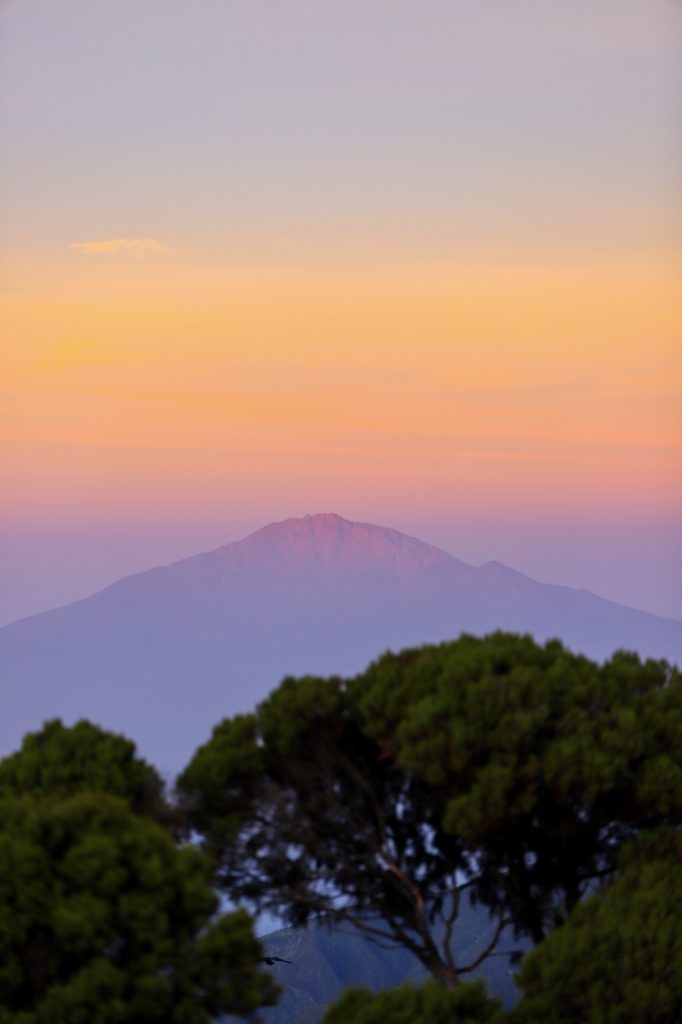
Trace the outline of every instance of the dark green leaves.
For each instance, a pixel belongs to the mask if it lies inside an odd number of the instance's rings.
[[[221,724],[179,780],[189,822],[203,834],[227,889],[298,924],[320,913],[411,949],[437,977],[453,976],[467,967],[450,959],[456,920],[448,923],[453,891],[465,884],[472,899],[483,902],[496,920],[539,943],[601,880],[615,875],[621,845],[644,829],[682,823],[682,686],[679,675],[662,662],[641,662],[635,655],[617,654],[602,667],[565,649],[557,640],[538,646],[531,637],[497,633],[482,639],[464,636],[456,642],[385,655],[354,680],[287,679],[253,715]]]
[[[454,990],[448,990],[431,980],[418,988],[406,984],[399,988],[380,993],[372,993],[365,989],[350,989],[331,1007],[324,1018],[323,1024],[501,1024],[503,1018],[499,1002],[487,998],[483,985],[479,983],[471,983]]]
[[[183,1021],[179,1008],[191,1005],[195,1021],[208,1023],[215,1011],[245,1014],[273,998],[275,990],[269,978],[258,970],[259,945],[252,936],[249,919],[242,911],[213,920],[217,907],[205,862],[198,850],[179,850],[160,826],[134,815],[121,800],[102,794],[85,794],[54,802],[34,801],[26,798],[6,799],[0,806],[0,1005],[20,1024],[96,1019],[145,1024],[155,1021]]]
[[[124,737],[107,732],[84,720],[67,729],[59,720],[46,723],[40,732],[28,734],[18,752],[0,762],[0,796],[31,795],[35,797],[67,797],[80,792],[104,792],[124,799],[136,813],[164,820],[167,811],[163,798],[163,785],[155,769],[135,755],[135,745]]]
[[[226,1012],[247,1017],[260,1006],[274,1003],[278,989],[260,966],[261,947],[253,935],[249,916],[243,911],[220,915],[207,859],[196,847],[179,848],[169,831],[158,823],[169,817],[159,779],[153,769],[134,756],[134,745],[84,722],[69,730],[56,721],[26,739],[21,751],[0,764],[0,1024],[52,1024],[56,1022],[112,1024],[207,1024]]]
[[[518,979],[525,996],[513,1017],[518,1024],[543,1024],[547,1021],[609,1024],[672,1024],[682,1019],[682,835],[677,830],[648,831],[622,851],[620,877],[576,908],[568,920],[525,958]]]

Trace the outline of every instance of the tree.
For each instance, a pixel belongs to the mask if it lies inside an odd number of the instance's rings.
[[[57,719],[46,723],[40,731],[26,735],[20,750],[0,762],[0,796],[66,797],[83,792],[104,792],[124,799],[134,812],[166,822],[170,812],[164,797],[162,780],[152,766],[137,756],[134,743],[124,737],[104,730],[84,720],[71,727],[66,727]]]
[[[482,640],[463,636],[458,642],[385,656],[350,685],[362,714],[363,728],[402,769],[431,784],[434,798],[442,801],[441,831],[463,843],[474,895],[496,913],[509,916],[517,931],[539,942],[576,906],[597,880],[613,873],[622,843],[642,829],[682,820],[682,675],[664,662],[641,662],[637,655],[618,652],[602,666],[567,651],[557,640],[539,647],[530,637],[496,633]]]
[[[506,925],[538,942],[576,906],[597,880],[613,873],[621,844],[640,829],[679,820],[682,809],[682,685],[679,674],[660,661],[642,664],[636,656],[620,654],[601,667],[567,651],[556,640],[540,647],[529,638],[500,633],[481,639],[463,636],[457,642],[386,655],[355,679],[287,679],[254,713],[221,723],[178,780],[187,821],[202,834],[215,861],[217,880],[229,891],[298,925],[318,915],[336,924],[348,922],[377,941],[409,948],[435,977],[451,987],[493,952]],[[489,940],[473,963],[457,963],[453,950],[459,904],[464,893],[488,906],[496,922]]]
[[[484,985],[480,982],[468,984],[452,991],[433,981],[429,981],[417,988],[407,984],[398,988],[375,994],[366,989],[349,989],[328,1009],[322,1024],[426,1024],[502,1024],[504,1018],[499,1001],[486,997]]]
[[[412,951],[433,973],[454,982],[457,976],[433,933],[431,917],[441,909],[461,858],[455,843],[448,857],[432,845],[429,819],[436,816],[418,781],[396,770],[391,759],[383,759],[375,743],[363,734],[349,707],[341,680],[289,679],[260,708],[258,714],[223,722],[214,732],[211,742],[199,750],[178,783],[191,826],[206,835],[208,848],[216,860],[218,884],[238,898],[287,918],[296,927],[315,917],[351,925],[383,943],[401,944]]]
[[[244,1016],[275,1001],[277,989],[270,977],[259,969],[260,945],[252,934],[250,917],[242,910],[220,916],[206,863],[198,849],[179,849],[165,830],[152,821],[135,815],[124,801],[103,793],[84,793],[62,799],[6,796],[0,803],[0,1024],[52,1024],[58,1020],[78,1024],[207,1024],[226,1013]]]
[[[525,958],[517,979],[525,995],[513,1015],[514,1024],[632,1024],[676,1024],[682,1017],[682,834],[673,830],[647,831],[624,849],[620,859],[622,873],[614,883],[584,901],[559,928]]]

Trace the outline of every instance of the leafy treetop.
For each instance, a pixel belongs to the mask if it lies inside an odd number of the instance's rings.
[[[466,984],[455,990],[450,990],[431,980],[416,988],[408,984],[376,994],[366,989],[347,989],[326,1013],[322,1024],[426,1024],[502,1024],[504,1018],[499,1001],[486,997],[484,983],[478,982]]]
[[[104,792],[124,799],[134,812],[162,820],[168,817],[168,809],[164,800],[162,780],[152,766],[137,756],[134,743],[124,737],[104,730],[84,720],[71,727],[66,727],[57,719],[46,723],[40,731],[27,734],[19,751],[0,762],[0,796],[22,796],[63,798],[83,792]]]
[[[402,770],[425,780],[442,803],[442,832],[461,841],[477,869],[474,891],[490,908],[508,912],[517,929],[539,942],[589,890],[594,880],[613,871],[622,842],[642,829],[682,821],[682,676],[664,662],[642,661],[635,655],[619,652],[602,666],[569,652],[557,641],[538,646],[530,637],[498,633],[483,639],[464,637],[455,643],[386,655],[350,684],[351,697],[360,709],[363,729]]]
[[[491,952],[507,923],[538,942],[577,905],[598,879],[614,872],[622,843],[643,828],[679,823],[682,815],[682,680],[668,665],[619,653],[603,666],[571,653],[556,641],[540,646],[529,637],[498,633],[482,639],[464,636],[456,642],[385,655],[354,680],[307,678],[286,680],[254,713],[221,723],[181,776],[178,785],[188,822],[203,834],[215,860],[218,879],[232,894],[301,923],[316,915],[352,923],[380,942],[400,944],[411,950],[436,977],[452,986]],[[488,906],[497,924],[475,963],[457,964],[451,948],[462,889]]]

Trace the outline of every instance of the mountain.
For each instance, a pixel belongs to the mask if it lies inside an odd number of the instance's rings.
[[[539,583],[495,561],[476,568],[436,548],[391,529],[348,521],[329,513],[271,524],[235,544],[122,579],[87,599],[12,623],[0,632],[0,754],[16,748],[26,730],[38,728],[46,718],[58,716],[69,722],[85,717],[135,738],[143,754],[164,771],[177,772],[220,718],[250,709],[287,674],[355,674],[386,649],[454,638],[463,631],[481,634],[500,628],[533,633],[538,640],[558,636],[570,647],[601,659],[620,647],[682,663],[682,624],[606,601],[587,591]]]
[[[314,923],[305,929],[285,928],[260,938],[268,955],[280,957],[291,962],[274,964],[270,969],[284,990],[277,1007],[260,1012],[265,1024],[316,1024],[322,1017],[325,1009],[349,985],[363,985],[375,991],[399,985],[406,981],[419,984],[427,975],[419,961],[405,949],[388,949],[377,946],[358,932],[347,929],[331,929],[320,923]],[[488,959],[470,975],[464,976],[467,981],[480,976],[485,978],[489,994],[499,998],[508,1009],[516,1002],[517,996],[510,959],[505,953],[528,948],[527,941],[515,940],[509,928],[501,935],[497,950],[500,955]],[[453,946],[456,962],[461,965],[472,964],[490,940],[493,927],[485,910],[464,900],[458,918]]]

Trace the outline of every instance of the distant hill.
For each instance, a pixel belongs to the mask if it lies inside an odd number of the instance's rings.
[[[302,929],[284,929],[261,938],[268,953],[292,961],[291,964],[277,964],[269,968],[284,989],[279,1006],[260,1013],[266,1024],[317,1024],[326,1008],[348,985],[364,985],[374,990],[396,986],[408,980],[418,984],[427,975],[422,966],[411,954],[402,949],[388,950],[379,947],[357,933],[329,929],[321,923]],[[472,962],[490,936],[490,926],[485,910],[464,903],[459,917],[454,946],[457,962],[464,964]],[[510,1007],[516,1002],[517,992],[513,982],[513,971],[508,956],[497,956],[488,960],[471,977],[484,977],[490,994],[502,999],[505,1006]],[[507,952],[527,946],[514,940],[511,934],[503,934],[497,949]]]
[[[438,549],[391,529],[348,521],[331,513],[274,523],[239,541],[207,553],[124,578],[88,599],[16,622],[0,630],[0,754],[16,747],[24,733],[56,715],[68,722],[84,717],[135,738],[143,754],[169,773],[182,767],[219,718],[249,709],[287,674],[355,674],[385,650],[454,638],[464,631],[481,634],[500,628],[531,633],[539,640],[558,636],[571,648],[601,659],[621,647],[682,663],[682,624],[604,600],[587,591],[539,583],[495,561],[476,568]]]

